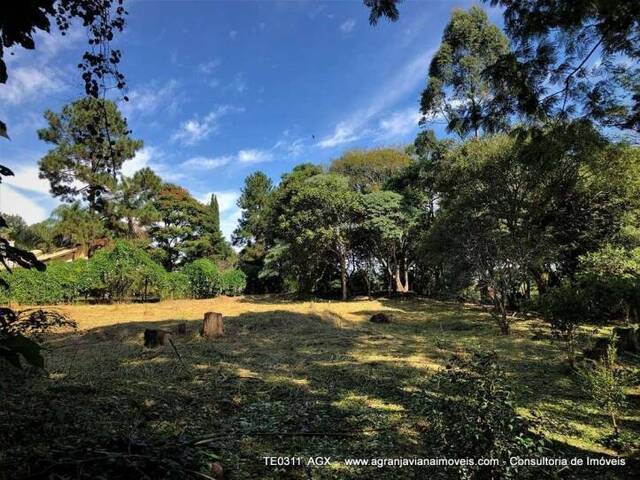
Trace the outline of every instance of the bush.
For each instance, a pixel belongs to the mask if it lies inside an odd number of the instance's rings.
[[[166,273],[166,286],[164,294],[170,298],[175,299],[187,298],[190,294],[190,285],[188,276],[184,273],[180,271],[174,271]]]
[[[607,348],[605,357],[592,369],[586,368],[580,371],[583,389],[593,402],[597,406],[609,417],[613,431],[614,438],[620,435],[618,422],[621,410],[626,404],[626,400],[625,387],[627,383],[622,370],[618,369],[616,365],[617,356],[616,349],[617,338],[613,334]]]
[[[236,269],[222,271],[222,293],[229,296],[235,296],[240,295],[244,292],[246,285],[246,277],[245,273],[240,270]]]
[[[567,359],[572,369],[575,365],[576,337],[577,330],[580,325],[589,319],[591,315],[589,305],[589,294],[580,288],[566,284],[550,290],[541,297],[539,303],[539,308],[544,319],[550,324],[553,334],[564,342],[567,355]]]
[[[430,385],[425,412],[430,422],[429,440],[437,455],[448,458],[491,458],[505,461],[493,466],[461,465],[455,467],[457,478],[521,478],[518,466],[512,466],[508,460],[512,457],[532,458],[544,450],[542,441],[534,438],[529,432],[528,423],[516,413],[513,398],[514,394],[503,371],[496,361],[496,355],[475,353],[470,361],[458,360],[434,376]]]
[[[112,250],[100,250],[90,259],[85,281],[94,296],[103,297],[113,300],[121,300],[133,296],[140,296],[144,301],[151,295],[160,295],[166,287],[166,273],[163,267],[153,261],[147,252],[125,241],[118,241]]]
[[[208,259],[198,259],[182,268],[182,272],[187,276],[189,284],[189,290],[192,297],[199,298],[207,298],[214,297],[222,292],[222,276],[218,268],[214,262]]]
[[[588,296],[590,321],[598,323],[603,323],[611,320],[623,318],[627,321],[631,310],[637,318],[640,307],[640,248],[630,250],[608,245],[599,250],[580,257],[580,266],[577,275],[577,282],[585,291]]]
[[[1,301],[6,302],[12,301],[21,304],[32,304],[36,305],[66,303],[77,301],[83,293],[83,280],[87,265],[87,261],[77,261],[73,262],[50,263],[45,271],[18,268],[13,270],[13,273],[3,272],[2,277],[9,286],[8,291],[3,289]]]

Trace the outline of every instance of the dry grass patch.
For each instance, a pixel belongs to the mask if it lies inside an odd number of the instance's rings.
[[[263,464],[262,456],[330,456],[336,461],[348,457],[407,457],[428,455],[424,434],[427,421],[417,408],[427,377],[455,354],[464,355],[471,349],[496,350],[517,387],[519,411],[539,422],[539,431],[558,446],[578,454],[616,454],[597,442],[608,430],[607,421],[586,402],[572,376],[566,374],[559,343],[533,340],[533,329],[545,328],[534,321],[518,323],[509,337],[500,336],[489,315],[475,307],[416,299],[341,302],[319,301],[294,302],[276,296],[167,301],[155,304],[75,305],[58,308],[78,321],[79,332],[61,332],[47,339],[48,376],[18,380],[19,388],[6,393],[6,410],[0,417],[0,467],[29,473],[69,454],[112,445],[135,445],[143,441],[154,445],[211,435],[215,438],[198,449],[198,462],[222,461],[232,478],[365,478],[378,471],[335,464],[330,468],[312,470],[312,476],[303,468],[276,470]],[[179,361],[169,345],[150,351],[141,347],[144,328],[171,328],[186,321],[189,334],[173,338],[184,362]],[[227,336],[213,341],[202,340],[196,332],[206,311],[223,312]],[[622,425],[637,437],[640,424],[637,388]],[[277,432],[356,432],[347,436],[277,436]],[[371,324],[367,318],[383,310],[392,316],[391,324]],[[407,478],[414,474],[405,469],[384,471],[385,478]]]

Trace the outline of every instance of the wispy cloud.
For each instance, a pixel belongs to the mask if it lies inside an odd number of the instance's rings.
[[[151,146],[147,146],[137,151],[135,156],[131,159],[124,162],[122,169],[122,175],[129,177],[139,170],[146,167],[150,168],[163,179],[167,181],[177,182],[186,178],[185,173],[179,169],[175,168],[175,164],[167,163],[167,153],[157,147]]]
[[[207,157],[201,156],[197,156],[184,161],[181,165],[186,168],[200,169],[205,170],[210,170],[218,168],[224,166],[228,164],[233,160],[232,156]]]
[[[233,40],[235,40],[237,38],[238,32],[235,30],[231,30],[229,33],[229,37]]]
[[[267,162],[271,160],[273,156],[269,151],[256,149],[247,149],[245,150],[239,150],[237,157],[239,163],[244,164],[253,164]]]
[[[33,195],[26,195],[8,185],[4,185],[0,192],[0,211],[6,214],[19,215],[29,224],[36,223],[45,220],[48,216],[48,210],[42,206],[42,203],[33,198]]]
[[[244,111],[244,109],[227,105],[221,105],[201,119],[197,117],[183,122],[172,138],[173,141],[177,141],[185,145],[193,145],[207,138],[212,134],[219,130],[219,120],[226,115],[232,113],[238,113]]]
[[[144,117],[155,114],[160,111],[166,111],[172,114],[176,113],[180,110],[180,106],[186,101],[184,94],[180,92],[179,84],[174,78],[163,84],[152,82],[139,88],[132,90],[128,93],[129,101],[122,103],[121,109],[126,117],[137,115]]]
[[[377,137],[380,139],[387,140],[398,139],[406,136],[416,131],[418,127],[418,123],[421,117],[421,115],[417,108],[412,107],[406,109],[394,112],[380,120],[378,126]]]
[[[42,194],[49,194],[50,188],[48,180],[39,178],[39,169],[37,165],[31,165],[12,169],[14,172],[14,176],[7,177],[2,181],[10,186],[25,190]]]
[[[241,94],[245,92],[247,88],[247,83],[245,79],[244,74],[240,72],[235,75],[233,80],[232,81],[229,85],[229,89],[230,88],[236,91]]]
[[[60,93],[68,89],[68,86],[63,79],[64,77],[59,70],[49,67],[24,66],[13,68],[6,84],[0,86],[0,100],[12,105],[17,105],[45,97]]]
[[[357,22],[353,19],[348,19],[341,24],[339,28],[344,33],[350,33],[354,28]]]
[[[397,74],[393,77],[374,93],[363,107],[357,108],[344,119],[338,122],[332,133],[322,138],[316,143],[317,147],[325,149],[332,148],[353,142],[365,136],[375,135],[381,125],[381,115],[388,110],[415,93],[419,86],[425,80],[428,64],[434,50],[429,50],[420,54],[400,68]],[[391,128],[391,123],[387,123],[387,127]]]
[[[213,59],[213,60],[199,64],[196,69],[201,73],[206,74],[210,74],[219,67],[222,63],[220,59]]]
[[[316,144],[322,149],[331,148],[344,144],[353,142],[360,138],[361,133],[356,133],[356,130],[359,125],[355,122],[342,121],[336,125],[334,132],[330,135],[325,137]]]

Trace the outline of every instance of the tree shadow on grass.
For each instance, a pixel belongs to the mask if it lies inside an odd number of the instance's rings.
[[[51,378],[23,385],[9,400],[9,408],[17,414],[0,435],[8,448],[0,466],[31,473],[71,453],[81,457],[100,449],[130,448],[143,442],[152,445],[209,437],[197,450],[224,463],[230,478],[370,478],[373,473],[388,478],[422,478],[424,471],[354,468],[342,470],[327,468],[310,470],[300,466],[278,470],[264,464],[263,456],[303,457],[364,458],[428,456],[427,420],[415,407],[428,374],[455,354],[476,346],[500,349],[507,368],[520,382],[536,375],[545,380],[543,368],[535,366],[551,347],[542,345],[532,355],[528,339],[497,337],[492,324],[475,313],[459,315],[455,308],[437,312],[401,305],[397,317],[388,325],[346,322],[332,311],[315,315],[276,310],[225,318],[226,337],[205,341],[198,333],[202,320],[176,320],[131,322],[92,329],[81,334],[59,334],[49,338],[47,360]],[[174,331],[179,323],[187,323],[187,334],[172,336],[179,358],[170,344],[154,349],[143,349],[143,332],[147,327]],[[522,400],[528,407],[541,399],[535,394]],[[20,402],[29,401],[30,413],[20,414]],[[105,465],[82,465],[87,473]],[[376,312],[355,312],[365,317]],[[551,379],[539,389],[548,390]],[[69,473],[65,465],[60,473]]]

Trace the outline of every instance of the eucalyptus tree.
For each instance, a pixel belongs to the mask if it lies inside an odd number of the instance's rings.
[[[422,92],[421,102],[422,122],[444,119],[448,131],[463,137],[471,133],[476,137],[482,132],[494,132],[504,129],[510,120],[502,112],[495,110],[493,84],[485,77],[485,70],[509,51],[509,41],[497,26],[490,23],[486,14],[481,8],[474,6],[468,11],[454,10],[450,20],[445,28],[440,47],[431,60],[427,88]]]

